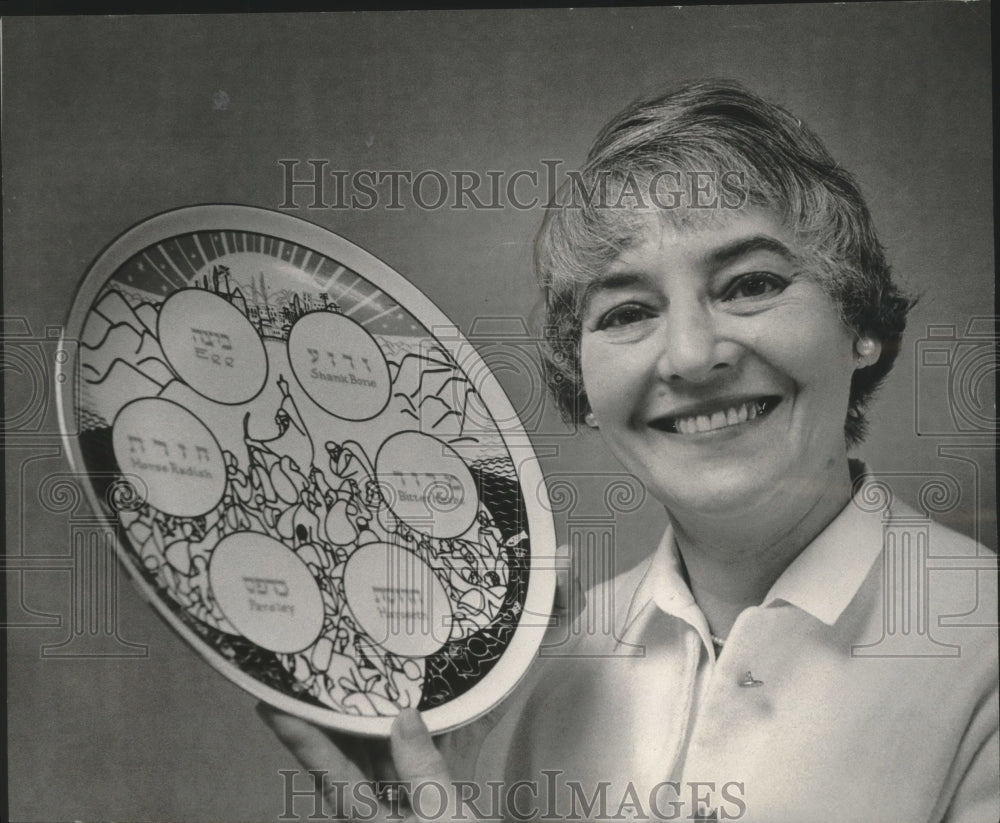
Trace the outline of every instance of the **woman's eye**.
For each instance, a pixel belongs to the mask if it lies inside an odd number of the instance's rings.
[[[644,320],[650,316],[649,310],[641,306],[633,304],[626,304],[615,308],[603,315],[600,320],[598,326],[599,329],[615,328],[623,327]]]
[[[782,292],[787,287],[787,281],[777,275],[767,272],[754,272],[736,278],[728,287],[723,297],[724,301],[765,297]]]

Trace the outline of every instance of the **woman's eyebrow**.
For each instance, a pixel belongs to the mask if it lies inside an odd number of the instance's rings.
[[[800,258],[784,243],[771,235],[759,234],[737,239],[709,251],[705,256],[706,266],[711,269],[718,269],[753,252],[771,252],[791,263],[800,262]],[[587,283],[579,297],[578,310],[580,314],[585,312],[590,302],[597,293],[640,286],[648,283],[648,277],[640,272],[624,270],[607,272],[596,277]]]
[[[706,255],[706,262],[713,268],[719,268],[754,252],[762,251],[776,254],[789,262],[798,262],[800,258],[785,244],[770,235],[755,235],[745,238],[741,238],[714,249]]]

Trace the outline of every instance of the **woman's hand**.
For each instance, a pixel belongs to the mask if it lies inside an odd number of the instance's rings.
[[[455,787],[447,767],[418,712],[414,709],[405,709],[394,719],[389,740],[373,740],[334,733],[260,703],[257,712],[306,769],[315,773],[314,779],[320,779],[325,805],[322,814],[338,820],[393,821],[412,821],[460,819],[468,823],[471,819],[466,808],[460,815]],[[412,795],[417,792],[421,801],[412,808],[407,801],[407,791]],[[387,788],[401,783],[407,789],[394,795]]]

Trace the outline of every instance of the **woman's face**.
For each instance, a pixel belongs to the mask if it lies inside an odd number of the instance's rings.
[[[677,228],[651,215],[642,240],[627,249],[588,287],[584,298],[580,364],[587,395],[602,435],[616,456],[676,515],[685,510],[734,514],[760,509],[761,505],[794,505],[794,500],[812,500],[847,480],[844,428],[851,378],[856,366],[855,339],[804,259],[804,251],[778,219],[763,211],[742,211],[723,220],[707,219]]]

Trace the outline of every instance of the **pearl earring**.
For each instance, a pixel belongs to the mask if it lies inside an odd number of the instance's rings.
[[[860,339],[855,343],[855,348],[860,360],[859,366],[868,366],[873,364],[877,359],[880,348],[878,342],[871,338],[865,337]]]
[[[584,419],[585,424],[589,427],[594,428],[598,428],[598,423],[595,415],[591,410],[585,414]]]

